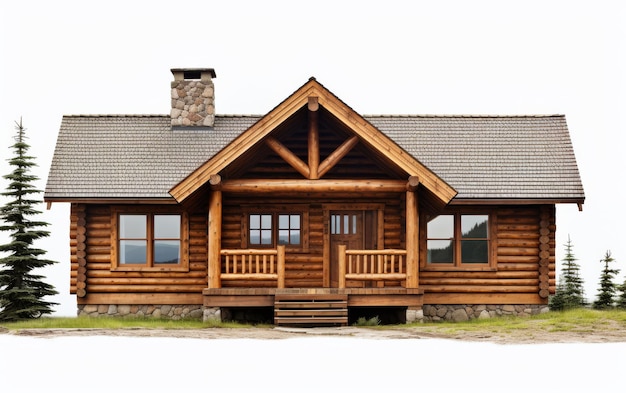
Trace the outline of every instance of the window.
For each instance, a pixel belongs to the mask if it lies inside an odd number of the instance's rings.
[[[183,232],[186,233],[185,217],[181,214],[155,213],[115,212],[113,219],[118,231],[114,235],[113,243],[112,268],[118,270],[187,270],[187,265],[186,251],[183,246]]]
[[[250,246],[262,246],[272,247],[276,244],[284,245],[297,246],[301,246],[301,234],[302,230],[301,223],[301,214],[291,214],[275,213],[273,214],[249,214],[249,242]]]
[[[489,214],[463,214],[462,213],[439,215],[427,223],[427,264],[431,267],[479,267],[488,266],[490,261]]]

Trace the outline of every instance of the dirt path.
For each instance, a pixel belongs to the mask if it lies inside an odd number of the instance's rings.
[[[511,329],[503,331],[473,329],[464,331],[429,326],[377,328],[349,327],[321,328],[289,328],[281,327],[259,328],[213,328],[184,330],[174,329],[146,329],[142,328],[124,329],[26,329],[14,331],[0,331],[0,333],[47,338],[69,336],[115,336],[138,337],[160,337],[210,339],[280,339],[314,337],[334,337],[380,339],[427,339],[432,338],[479,342],[490,342],[500,344],[579,343],[593,343],[626,342],[626,328],[617,324],[608,324],[599,329],[587,328],[576,328],[558,331],[548,330],[538,325],[522,329]]]

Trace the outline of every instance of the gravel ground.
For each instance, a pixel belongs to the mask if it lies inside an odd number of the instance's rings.
[[[513,329],[506,331],[498,331],[494,328],[481,330],[474,327],[464,331],[457,329],[452,330],[449,326],[443,327],[424,326],[379,328],[354,327],[300,328],[277,327],[181,329],[150,329],[140,328],[118,329],[26,329],[11,331],[5,330],[0,333],[23,336],[33,336],[47,338],[69,336],[104,336],[194,338],[199,339],[253,339],[264,340],[327,336],[353,338],[384,339],[420,339],[433,338],[477,342],[490,342],[500,344],[578,343],[609,343],[626,342],[626,328],[616,323],[603,324],[602,329],[576,327],[566,331],[558,330],[550,330],[537,324],[524,329]]]

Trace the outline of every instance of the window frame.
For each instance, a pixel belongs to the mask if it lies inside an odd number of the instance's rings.
[[[111,271],[137,271],[160,272],[189,272],[189,256],[188,239],[189,233],[188,214],[179,210],[175,210],[163,208],[139,209],[131,207],[116,207],[111,209]],[[124,264],[120,262],[120,242],[125,239],[120,236],[120,217],[124,215],[146,215],[146,264]],[[174,240],[171,238],[155,239],[154,234],[154,217],[161,215],[176,215],[180,217],[180,249],[179,262],[175,264],[155,264],[153,258],[155,240]]]
[[[497,223],[496,225],[497,215],[493,212],[481,209],[479,210],[472,210],[460,209],[452,211],[448,210],[432,216],[424,216],[421,221],[424,223],[421,227],[424,240],[421,245],[422,249],[420,260],[420,265],[422,270],[440,271],[493,271],[497,270],[497,248],[496,235]],[[463,240],[476,240],[462,237],[461,222],[461,216],[471,216],[474,215],[482,215],[487,216],[488,221],[487,226],[487,255],[488,261],[485,263],[462,263],[461,246]],[[439,240],[439,238],[430,238],[428,232],[428,223],[435,218],[444,215],[449,215],[453,216],[453,238],[451,239],[453,243],[453,259],[452,263],[434,263],[428,262],[428,240]]]
[[[265,248],[272,249],[277,247],[279,236],[279,215],[300,215],[300,244],[296,245],[292,244],[285,244],[285,249],[290,252],[305,253],[309,252],[309,236],[308,232],[309,222],[309,212],[308,205],[290,205],[281,207],[271,206],[273,207],[261,206],[246,206],[242,207],[241,227],[242,228],[241,239],[241,246],[243,249],[254,248],[264,249]],[[271,233],[272,239],[271,244],[250,244],[250,229],[249,224],[251,215],[272,215],[272,222]]]

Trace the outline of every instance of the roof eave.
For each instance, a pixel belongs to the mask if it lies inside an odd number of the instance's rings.
[[[583,203],[584,205],[585,197],[568,197],[564,198],[558,197],[553,198],[453,198],[449,205],[534,205],[538,204],[543,205],[550,204],[548,205],[559,204],[576,204],[581,212]]]
[[[142,197],[44,197],[44,202],[49,205],[53,203],[73,203],[96,204],[179,204],[173,197],[148,197],[150,198]]]

